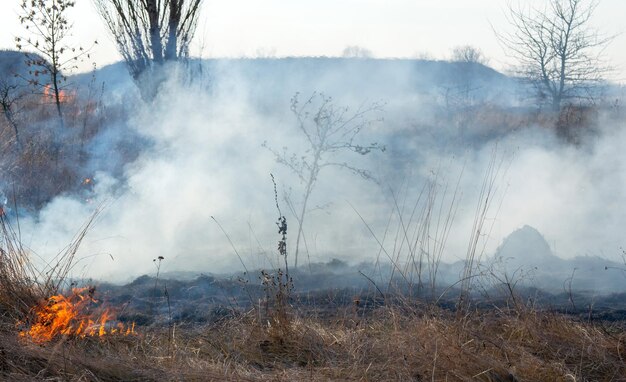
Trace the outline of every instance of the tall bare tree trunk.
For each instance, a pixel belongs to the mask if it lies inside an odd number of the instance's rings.
[[[61,103],[61,97],[58,78],[59,74],[56,70],[53,70],[52,77],[52,83],[54,94],[54,98],[56,109],[58,115],[60,127],[64,129],[64,120],[62,112]]]
[[[170,9],[169,26],[169,30],[166,48],[165,53],[165,60],[168,61],[176,60],[178,56],[178,52],[177,35],[179,28],[181,13],[181,7],[184,0],[170,0]]]
[[[163,50],[161,38],[160,33],[161,29],[161,25],[159,23],[159,10],[157,4],[157,0],[147,0],[147,11],[149,19],[149,29],[150,41],[153,59],[154,63],[158,64],[162,64],[163,60]]]

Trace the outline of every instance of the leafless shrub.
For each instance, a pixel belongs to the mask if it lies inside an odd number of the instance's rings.
[[[362,145],[356,141],[360,132],[375,121],[368,119],[370,114],[382,111],[382,105],[377,103],[369,105],[362,105],[353,111],[348,107],[336,106],[332,98],[320,93],[313,93],[304,103],[300,103],[298,93],[291,99],[291,110],[297,121],[297,127],[306,140],[306,150],[302,153],[290,153],[286,147],[281,151],[274,149],[266,142],[262,144],[275,155],[276,161],[290,169],[300,180],[304,186],[301,205],[299,211],[294,213],[298,222],[294,258],[294,268],[298,267],[300,244],[303,234],[303,229],[308,210],[308,203],[322,170],[331,167],[335,167],[345,169],[367,180],[375,180],[368,170],[356,167],[347,162],[335,161],[334,156],[339,153],[350,152],[362,155],[367,155],[374,151],[385,151],[385,147],[375,143]]]
[[[345,58],[358,58],[362,59],[366,58],[370,58],[374,57],[372,51],[366,48],[359,46],[354,45],[350,46],[347,46],[342,52],[342,57]]]
[[[464,45],[453,48],[452,53],[452,60],[456,62],[474,63],[486,65],[488,62],[488,60],[480,49],[470,45]]]

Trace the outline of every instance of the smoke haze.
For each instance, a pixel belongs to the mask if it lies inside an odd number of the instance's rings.
[[[516,105],[522,92],[510,79],[481,69],[468,79],[459,76],[467,70],[447,66],[439,72],[415,69],[410,61],[342,60],[318,62],[305,59],[300,61],[278,60],[209,61],[188,86],[165,85],[156,103],[148,107],[120,88],[108,89],[105,102],[131,104],[137,111],[126,127],[111,126],[101,141],[114,139],[128,127],[148,142],[137,160],[124,166],[123,174],[95,173],[93,193],[87,196],[66,195],[55,198],[36,215],[22,218],[21,231],[25,243],[46,262],[62,250],[101,204],[105,206],[80,248],[74,276],[120,281],[155,271],[153,259],[164,256],[163,268],[169,271],[228,272],[243,269],[228,240],[212,216],[223,226],[248,269],[276,265],[276,210],[270,172],[277,178],[280,205],[289,223],[289,254],[293,254],[297,223],[283,196],[288,195],[297,209],[304,185],[261,144],[281,151],[284,146],[294,153],[305,152],[306,142],[290,109],[290,99],[297,91],[304,100],[316,91],[333,97],[334,104],[355,110],[361,105],[384,103],[383,111],[367,114],[371,123],[357,138],[358,142],[384,144],[387,151],[363,156],[353,153],[339,154],[333,159],[370,170],[380,183],[364,179],[340,168],[324,168],[314,189],[305,226],[306,249],[301,249],[301,264],[338,258],[353,264],[376,259],[380,251],[379,241],[389,250],[398,243],[397,228],[410,214],[425,184],[437,184],[436,214],[445,217],[459,182],[455,217],[442,259],[447,262],[465,259],[481,188],[491,161],[496,159],[495,194],[487,215],[479,249],[490,256],[508,234],[527,224],[539,230],[559,258],[595,255],[618,261],[626,218],[626,158],[621,153],[626,142],[624,129],[600,115],[599,131],[587,134],[580,145],[567,144],[551,130],[532,125],[512,130],[474,130],[444,116],[456,107],[447,91],[470,81],[479,81],[480,90],[463,99],[469,105]],[[99,160],[117,161],[115,152],[102,153]]]

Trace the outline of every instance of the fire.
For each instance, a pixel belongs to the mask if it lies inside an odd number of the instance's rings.
[[[59,90],[59,103],[67,103],[75,99],[75,92],[68,92],[64,90]],[[43,92],[43,96],[44,100],[55,100],[55,95],[54,90],[50,84],[44,86]]]
[[[20,332],[20,336],[30,338],[37,343],[46,343],[60,336],[64,336],[80,338],[91,337],[103,337],[109,335],[128,335],[135,334],[135,323],[128,327],[121,323],[113,324],[114,314],[108,309],[98,309],[94,306],[97,301],[93,297],[95,288],[73,288],[70,296],[58,295],[48,298],[45,305],[39,306],[33,309],[35,321],[28,329]]]

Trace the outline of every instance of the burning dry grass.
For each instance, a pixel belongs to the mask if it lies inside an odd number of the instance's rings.
[[[289,321],[273,326],[253,312],[206,326],[174,330],[147,328],[140,335],[128,337],[78,338],[65,337],[42,346],[6,331],[0,344],[0,377],[15,380],[32,379],[90,381],[117,380],[183,380],[188,381],[223,380],[293,380],[470,381],[621,381],[626,373],[623,351],[626,334],[619,328],[610,329],[597,325],[575,321],[556,314],[531,311],[502,311],[474,312],[458,318],[455,313],[430,307],[423,311],[397,306],[380,308],[367,317],[345,319],[346,315],[338,314],[337,319],[326,320],[290,317]]]
[[[31,255],[22,245],[19,231],[14,230],[0,205],[0,318],[7,318],[23,321],[29,319],[36,307],[45,302],[52,296],[58,295],[68,274],[74,265],[74,258],[79,246],[100,210],[96,210],[89,221],[85,223],[71,243],[49,263],[39,267],[35,266]]]
[[[100,307],[94,305],[99,302],[94,298],[95,288],[83,287],[85,288],[73,288],[71,294],[66,296],[60,294],[47,298],[46,301],[33,309],[34,323],[20,332],[20,336],[27,337],[35,343],[47,343],[60,336],[68,336],[81,338],[92,337],[99,337],[115,335],[129,335],[134,334],[135,324],[125,325],[120,322],[111,322],[115,315],[110,308]]]

